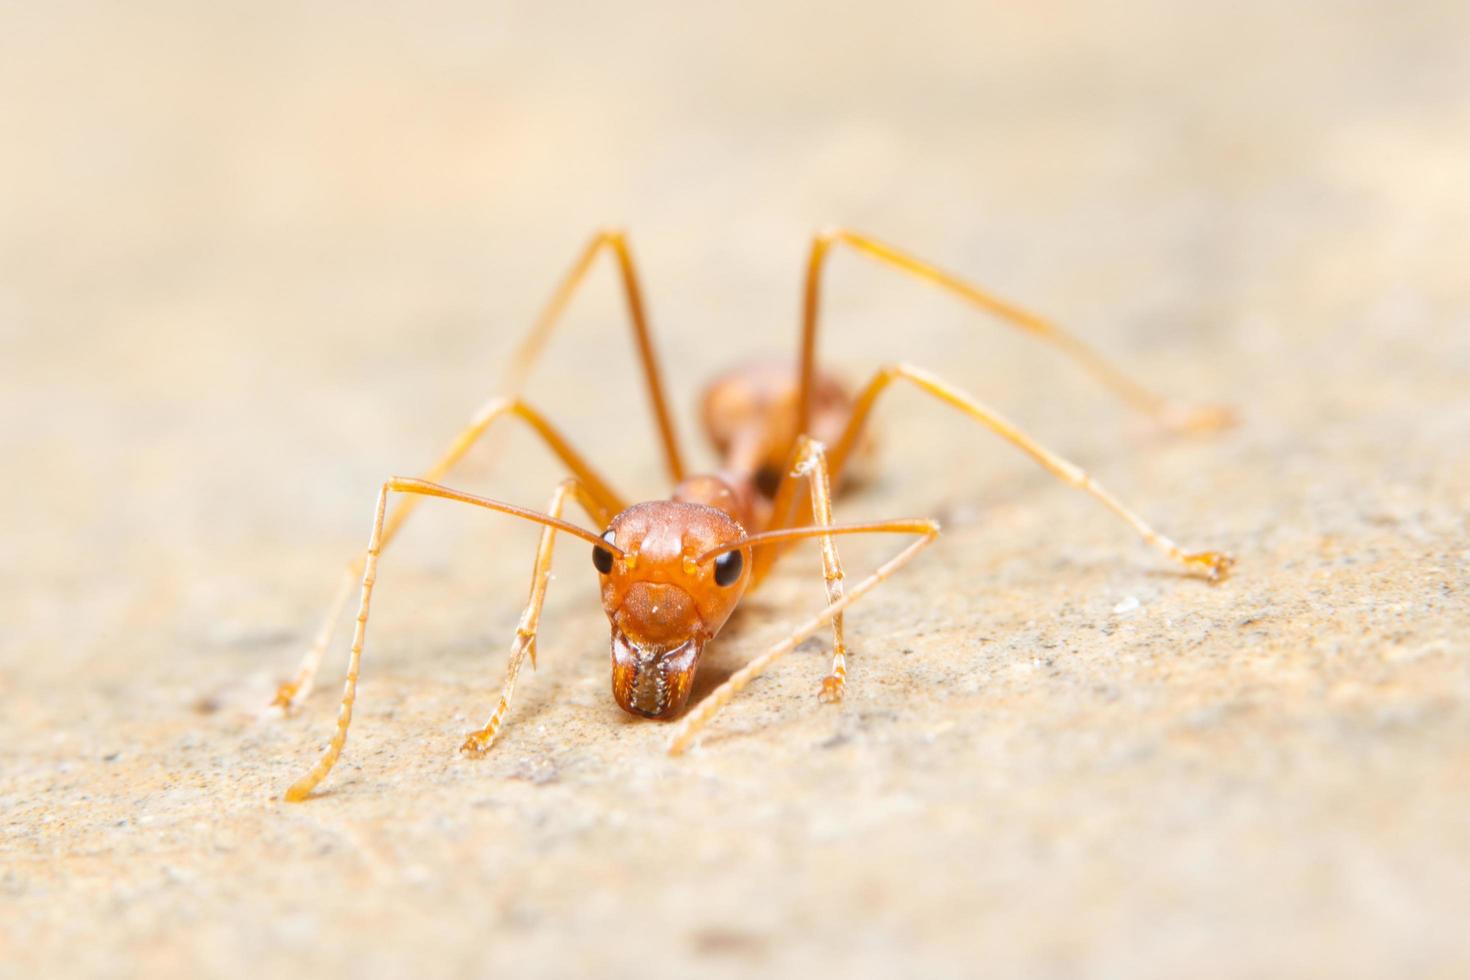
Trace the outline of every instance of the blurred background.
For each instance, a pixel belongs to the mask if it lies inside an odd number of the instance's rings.
[[[1078,975],[1451,975],[1470,966],[1461,922],[1470,905],[1470,674],[1465,666],[1470,338],[1470,9],[1464,2],[899,4],[81,3],[0,4],[0,793],[4,956],[19,974],[351,969],[358,974],[797,972]],[[870,232],[1055,318],[1166,392],[1235,404],[1244,425],[1213,440],[1171,439],[1130,416],[1073,369],[999,325],[854,256],[833,258],[823,356],[853,381],[898,356],[944,373],[1086,465],[1186,544],[1236,550],[1241,572],[1218,590],[1176,578],[1106,518],[1002,446],[911,394],[897,395],[878,432],[888,467],[842,517],[940,514],[952,534],[854,619],[858,663],[848,705],[818,712],[819,647],[765,683],[696,760],[667,763],[658,726],[627,724],[606,694],[606,634],[581,550],[564,548],[539,673],[524,680],[506,741],[481,765],[454,759],[456,740],[487,708],[524,590],[535,532],[426,507],[381,593],[359,725],[329,796],[299,810],[272,801],[327,734],[331,693],[284,722],[257,710],[302,649],[346,556],[361,543],[381,478],[422,468],[498,383],[510,352],[587,236],[605,224],[629,227],[684,439],[698,445],[693,405],[711,375],[754,354],[794,351],[801,266],[812,231],[836,222]],[[533,377],[528,394],[634,498],[666,493],[612,271],[598,269]],[[519,434],[472,460],[457,483],[535,507],[543,504],[557,470]],[[733,633],[732,665],[792,622],[820,593],[803,558]],[[882,544],[852,546],[860,568],[882,558]]]

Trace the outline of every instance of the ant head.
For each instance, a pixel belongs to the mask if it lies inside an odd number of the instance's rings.
[[[748,548],[717,552],[720,547],[743,539],[745,529],[724,511],[700,504],[670,501],[636,504],[616,516],[603,537],[623,554],[595,546],[592,558],[601,578],[602,601],[611,625],[613,693],[621,708],[644,717],[665,717],[676,713],[687,701],[695,669],[704,646],[724,624],[748,585],[752,558]]]

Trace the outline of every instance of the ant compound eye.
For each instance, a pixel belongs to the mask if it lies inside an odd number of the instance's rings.
[[[598,572],[605,575],[611,573],[613,565],[613,556],[612,552],[599,546],[594,546],[592,556],[594,565]],[[602,536],[603,540],[613,544],[614,538],[614,531],[610,528]]]
[[[731,551],[721,554],[715,561],[714,579],[719,586],[729,586],[738,580],[741,574],[743,566],[743,558],[740,551]]]

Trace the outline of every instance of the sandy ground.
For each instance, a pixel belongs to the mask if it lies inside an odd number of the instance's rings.
[[[0,705],[0,973],[11,975],[427,975],[1462,976],[1470,971],[1470,611],[1470,275],[1470,16],[1464,3],[1165,4],[737,8],[412,5],[29,4],[0,10]],[[606,630],[583,546],[561,548],[535,673],[526,673],[501,744],[480,762],[457,757],[458,740],[490,709],[529,573],[534,531],[447,505],[428,505],[384,559],[356,725],[345,759],[317,799],[296,807],[278,798],[326,742],[345,650],[334,648],[322,692],[289,720],[260,710],[309,639],[343,560],[364,542],[377,482],[422,467],[497,383],[507,354],[585,236],[603,221],[630,225],[686,441],[700,384],[733,360],[792,347],[800,261],[811,230],[834,220],[871,230],[1057,317],[1163,390],[1237,405],[1243,424],[1212,439],[1170,437],[1131,415],[1055,356],[956,304],[847,255],[833,261],[825,356],[854,380],[897,356],[931,367],[999,406],[1188,545],[1235,551],[1237,574],[1217,588],[1177,574],[1099,507],[961,419],[906,392],[882,410],[883,470],[838,509],[845,519],[937,514],[945,538],[850,616],[853,679],[844,706],[817,704],[823,644],[807,644],[732,705],[688,758],[663,756],[667,727],[622,715],[608,693]],[[594,276],[529,392],[634,497],[665,493],[611,274]],[[720,677],[822,602],[814,556],[803,553],[748,603],[711,657]],[[533,442],[517,434],[465,466],[458,484],[539,507],[559,474]],[[878,540],[846,549],[853,570],[872,568],[895,544]]]

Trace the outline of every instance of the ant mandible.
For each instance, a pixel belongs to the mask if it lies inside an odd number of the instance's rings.
[[[703,422],[724,466],[713,474],[687,475],[669,412],[634,261],[624,232],[604,230],[593,237],[559,286],[513,361],[505,396],[490,399],[422,478],[393,477],[379,489],[367,552],[349,563],[327,617],[293,680],[280,686],[274,703],[287,711],[306,699],[353,583],[360,580],[360,601],[335,733],[317,764],[285,792],[286,800],[301,801],[327,776],[342,752],[351,720],[379,555],[420,500],[432,496],[478,506],[543,525],[528,600],[517,627],[499,703],[484,727],[468,735],[460,750],[479,757],[494,743],[525,659],[536,660],[536,635],[558,531],[589,541],[611,630],[612,690],[619,707],[640,717],[668,719],[684,709],[701,655],[746,592],[760,583],[787,545],[802,539],[820,539],[828,605],[711,691],[674,729],[667,750],[680,754],[725,703],[799,643],[830,623],[834,661],[818,692],[822,702],[841,701],[846,677],[844,610],[908,562],[940,533],[937,522],[918,518],[847,525],[832,522],[832,489],[842,478],[879,396],[896,381],[907,382],[967,415],[1031,456],[1058,479],[1095,497],[1169,558],[1215,582],[1225,577],[1234,559],[1220,551],[1186,552],[1118,500],[1081,468],[1041,445],[1001,415],[938,377],[905,363],[882,367],[855,396],[815,366],[822,273],[833,246],[842,245],[904,274],[939,287],[1058,348],[1134,407],[1173,429],[1208,430],[1231,424],[1228,409],[1191,407],[1152,393],[1053,323],[867,235],[835,228],[814,236],[807,261],[799,357],[795,366],[762,363],[733,371],[712,382],[703,398]],[[617,261],[638,353],[674,490],[669,499],[627,505],[543,416],[519,398],[527,375],[571,298],[603,250]],[[439,482],[498,419],[510,417],[526,423],[573,474],[556,487],[544,513],[449,488]],[[847,585],[834,538],[859,533],[913,534],[917,538],[857,584]],[[569,499],[581,505],[597,532],[561,519]],[[405,495],[389,510],[390,494]]]

